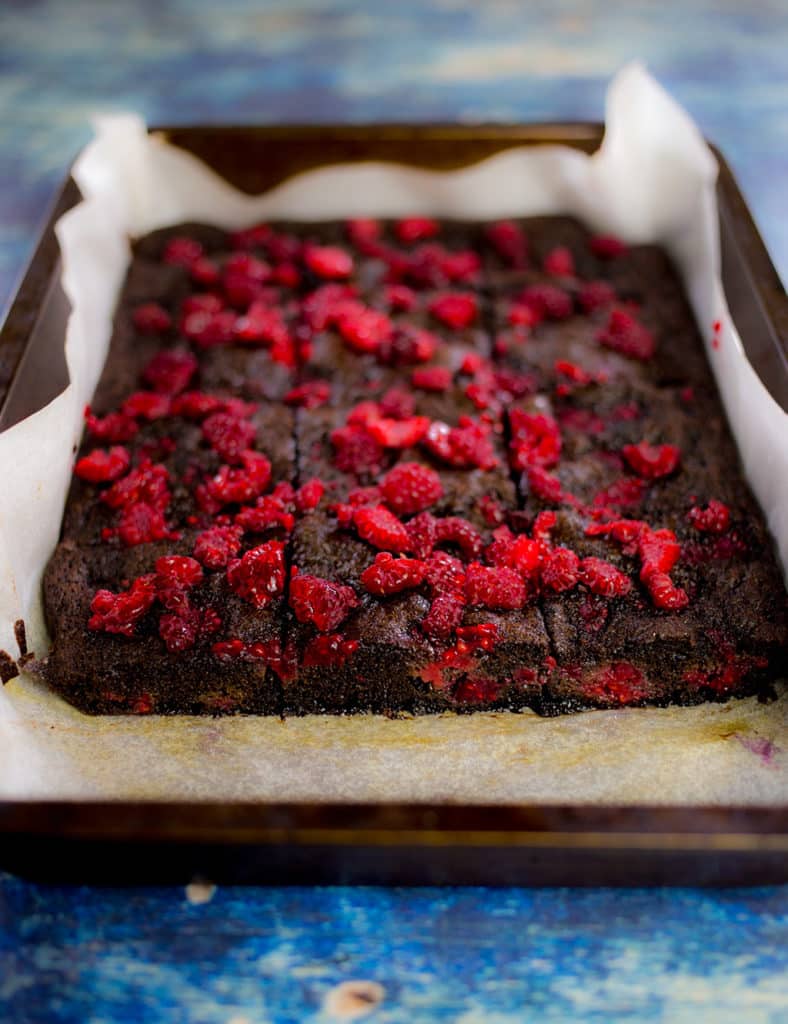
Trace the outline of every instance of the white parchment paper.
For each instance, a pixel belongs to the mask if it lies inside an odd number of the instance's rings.
[[[608,89],[605,142],[593,157],[562,147],[510,150],[459,172],[432,172],[379,163],[332,166],[299,175],[258,198],[240,194],[190,155],[149,134],[135,115],[98,119],[95,139],[78,159],[73,172],[86,200],[59,221],[64,287],[73,307],[65,340],[70,386],[44,409],[0,435],[0,469],[7,496],[0,506],[0,647],[14,651],[13,621],[25,618],[31,647],[40,655],[47,646],[39,600],[41,574],[55,545],[85,403],[90,400],[106,356],[114,307],[129,260],[128,238],[189,219],[233,229],[266,218],[313,220],[354,216],[426,214],[473,219],[552,213],[572,213],[599,231],[616,233],[629,242],[656,242],[668,249],[683,277],[749,478],[775,536],[783,566],[788,566],[788,421],[749,365],[726,307],[720,278],[714,159],[693,122],[639,65],[628,66]],[[89,718],[28,679],[20,678],[0,692],[0,797],[95,797],[544,801],[715,803],[783,803],[788,772],[788,698],[766,706],[749,699],[691,709],[628,709],[543,720],[532,714],[488,714],[395,721],[368,716],[291,719]],[[722,322],[718,349],[710,346],[713,322]]]

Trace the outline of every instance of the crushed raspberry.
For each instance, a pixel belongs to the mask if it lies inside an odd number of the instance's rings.
[[[410,515],[427,509],[442,497],[444,493],[439,476],[433,469],[415,462],[402,462],[390,470],[381,480],[380,489],[384,501],[397,516]]]
[[[452,428],[440,421],[434,421],[429,427],[424,438],[424,444],[428,451],[447,464],[456,468],[478,468],[488,470],[499,464],[490,437],[491,429],[488,424],[475,421],[469,417],[462,416],[457,427]]]
[[[565,497],[561,483],[558,477],[537,466],[526,469],[528,488],[533,495],[543,501],[553,504],[559,504],[563,502]]]
[[[680,451],[677,447],[668,444],[653,446],[645,442],[624,446],[621,450],[622,456],[634,472],[645,479],[657,479],[668,475],[674,472],[680,463],[681,455]]]
[[[235,338],[236,324],[237,320],[235,312],[227,310],[222,310],[218,312],[196,311],[184,316],[181,325],[181,329],[184,335],[200,348],[207,348],[231,344]]]
[[[418,586],[423,582],[425,575],[425,564],[420,560],[408,558],[394,558],[389,552],[381,552],[376,557],[374,563],[361,573],[361,584],[372,594],[382,596],[398,593]]]
[[[631,589],[631,580],[613,565],[598,558],[590,557],[582,560],[580,564],[579,580],[593,592],[602,596],[612,598],[626,595]]]
[[[391,337],[393,324],[385,313],[364,306],[357,302],[346,302],[344,311],[336,318],[336,326],[345,343],[354,351],[361,353],[375,352]]]
[[[256,437],[256,430],[253,424],[248,421],[224,412],[217,412],[206,418],[202,425],[202,433],[203,437],[223,460],[230,462],[238,459],[243,451],[250,448]]]
[[[607,282],[603,280],[597,280],[583,283],[577,294],[577,301],[580,307],[585,313],[590,314],[596,310],[610,305],[616,301],[617,297],[615,289]]]
[[[494,499],[491,495],[483,495],[478,504],[480,512],[485,522],[488,526],[493,527],[500,525],[504,520],[504,512],[499,502]]]
[[[620,239],[613,235],[598,235],[590,238],[588,243],[591,250],[597,257],[604,259],[612,259],[621,255],[627,251],[627,245]]]
[[[535,284],[527,287],[517,296],[516,303],[532,311],[538,319],[563,320],[571,317],[574,311],[572,299],[570,294],[557,286],[548,284]]]
[[[606,328],[597,334],[597,341],[602,345],[626,357],[646,362],[654,356],[656,349],[656,342],[649,330],[623,309],[616,308],[611,311]]]
[[[646,584],[655,607],[665,610],[673,611],[682,609],[688,605],[689,601],[688,595],[681,587],[677,587],[666,573],[652,572],[648,577]]]
[[[221,279],[221,272],[219,266],[215,261],[204,256],[193,262],[189,268],[190,277],[196,283],[204,287],[211,287],[217,285]]]
[[[566,378],[573,383],[583,386],[587,385],[595,380],[594,376],[587,371],[582,367],[570,361],[564,360],[559,360],[555,362],[554,367],[556,373]]]
[[[582,691],[585,697],[623,706],[639,702],[649,697],[648,681],[642,672],[631,663],[623,662],[616,662],[599,669],[589,674],[582,684]]]
[[[305,646],[302,661],[303,667],[320,666],[331,666],[340,667],[346,663],[358,649],[359,641],[346,639],[340,634],[332,634],[325,636],[318,636],[311,639]]]
[[[465,591],[467,602],[472,605],[479,605],[490,609],[511,610],[523,607],[527,599],[526,587],[520,575],[512,569],[497,566],[493,567],[484,566],[478,563],[472,563],[468,567],[466,576]]]
[[[132,502],[125,506],[122,511],[115,532],[125,546],[129,547],[173,537],[168,528],[162,510],[144,502]]]
[[[465,558],[471,559],[476,558],[480,555],[483,547],[483,541],[478,529],[466,519],[456,516],[441,517],[434,519],[435,545],[448,543],[457,546]]]
[[[267,223],[260,223],[250,227],[238,230],[232,233],[230,237],[230,241],[233,247],[237,249],[251,249],[258,248],[265,245],[272,235],[272,229]]]
[[[242,509],[235,517],[234,521],[237,527],[241,527],[243,531],[254,533],[262,533],[272,528],[280,527],[288,533],[294,528],[295,518],[288,506],[281,498],[272,494],[258,498],[255,506]]]
[[[447,391],[452,385],[452,375],[450,370],[444,367],[429,367],[413,370],[411,377],[411,382],[414,388],[430,392],[441,393]]]
[[[536,466],[547,469],[556,465],[560,457],[562,443],[560,431],[557,424],[553,418],[544,414],[529,413],[521,409],[512,409],[510,413],[511,436],[510,447],[511,452],[510,461],[513,469],[521,471]]]
[[[499,560],[496,564],[502,565],[513,569],[526,579],[535,577],[539,570],[543,555],[543,545],[538,541],[521,534],[512,538],[510,542],[505,546],[505,550],[498,555]]]
[[[411,312],[416,308],[418,300],[415,292],[410,288],[404,285],[391,284],[384,287],[383,292],[383,300],[385,304],[391,311],[398,312]]]
[[[379,549],[394,552],[405,552],[410,550],[411,544],[407,529],[389,510],[382,505],[358,508],[354,514],[354,524],[360,537]]]
[[[559,593],[570,589],[575,586],[580,578],[580,561],[577,555],[569,549],[562,547],[557,547],[546,553],[541,571],[541,579],[543,584],[547,589]]]
[[[466,576],[465,568],[460,560],[454,556],[442,551],[438,551],[430,555],[426,563],[425,579],[434,593],[449,592],[459,596],[464,600],[464,592]]]
[[[381,397],[378,403],[379,416],[396,419],[408,419],[414,415],[415,405],[414,396],[409,391],[399,388],[391,388]]]
[[[179,236],[171,239],[164,248],[162,255],[162,262],[170,264],[181,265],[188,267],[203,255],[203,246],[195,239],[184,236]]]
[[[118,479],[128,470],[130,463],[130,456],[128,450],[121,446],[115,446],[107,450],[98,448],[93,450],[90,454],[79,459],[74,468],[74,473],[82,479],[94,483],[110,482]]]
[[[284,395],[283,401],[288,405],[309,409],[319,408],[329,402],[331,397],[331,384],[325,380],[312,380],[293,388]]]
[[[407,419],[401,420],[382,418],[370,422],[367,429],[370,435],[385,448],[401,449],[412,447],[425,437],[430,426],[430,420],[423,416],[414,416]]]
[[[429,362],[435,354],[439,346],[439,340],[433,333],[412,324],[397,324],[392,334],[381,343],[376,354],[377,360],[384,365],[397,367],[414,365]]]
[[[349,240],[358,247],[363,249],[364,246],[377,241],[380,237],[382,229],[379,221],[371,218],[357,218],[346,221],[345,226],[345,231]]]
[[[343,472],[352,473],[358,476],[378,474],[383,466],[385,455],[383,446],[363,427],[349,425],[333,431],[329,437],[335,450],[333,463]]]
[[[545,510],[539,512],[534,519],[531,531],[533,539],[541,542],[546,545],[551,544],[551,539],[550,535],[557,525],[557,516],[555,512],[551,510]]]
[[[504,681],[494,679],[486,676],[469,675],[459,679],[452,691],[452,698],[455,703],[462,704],[490,704],[498,699],[505,685]]]
[[[227,582],[234,592],[258,608],[263,608],[274,598],[282,594],[284,590],[285,574],[284,543],[277,541],[269,541],[246,552],[240,560],[235,560],[230,563],[227,570]]]
[[[293,502],[298,512],[302,514],[315,509],[319,504],[325,492],[325,484],[318,478],[314,478],[304,483],[293,495]]]
[[[404,244],[408,244],[433,238],[440,233],[440,225],[436,220],[429,218],[410,217],[398,221],[394,226],[394,232],[398,240]]]
[[[233,337],[240,342],[268,346],[280,346],[287,345],[290,340],[288,328],[281,311],[262,301],[252,301],[246,313],[233,322]]]
[[[200,391],[193,391],[180,394],[173,399],[170,410],[172,415],[179,416],[192,420],[199,420],[215,412],[225,408],[225,403],[219,398]]]
[[[347,500],[350,505],[354,507],[359,507],[363,505],[376,505],[381,503],[382,499],[381,489],[377,486],[364,487],[354,488],[348,493]]]
[[[485,228],[485,236],[505,264],[514,269],[524,269],[528,263],[528,243],[526,237],[519,225],[512,221],[501,221]]]
[[[238,553],[240,549],[243,530],[239,525],[211,527],[197,535],[193,551],[194,557],[208,569],[218,569],[225,568],[228,564]]]
[[[181,313],[184,318],[190,314],[198,312],[213,313],[217,313],[225,309],[225,305],[221,297],[216,294],[211,292],[205,293],[197,293],[187,296],[183,301],[181,305]],[[181,322],[181,331],[183,328],[183,320]]]
[[[221,505],[237,503],[241,504],[251,501],[263,492],[269,484],[271,476],[271,464],[263,454],[253,451],[242,451],[240,455],[241,467],[222,465],[214,477],[206,481],[204,493],[208,498]]]
[[[491,651],[501,640],[499,629],[495,623],[482,623],[474,625],[456,627],[456,633],[458,640],[458,646],[465,648],[461,653],[471,652],[479,650],[486,651]]]
[[[472,250],[464,250],[446,254],[441,262],[441,269],[449,282],[470,282],[476,280],[481,269],[481,260],[478,254]]]
[[[175,395],[185,390],[198,368],[198,361],[190,351],[166,350],[156,354],[146,366],[142,374],[143,380],[156,392],[167,395]]]
[[[463,598],[452,592],[437,594],[432,600],[429,611],[421,622],[422,631],[429,637],[435,639],[447,639],[461,622],[465,603]]]
[[[478,305],[476,295],[472,293],[463,293],[457,292],[440,295],[430,302],[428,309],[431,314],[444,325],[455,330],[467,327],[475,321],[478,315]]]
[[[159,303],[151,302],[136,307],[132,317],[135,328],[142,334],[153,335],[165,333],[172,327],[172,321],[170,315]]]
[[[169,481],[169,474],[165,466],[145,461],[116,482],[102,495],[102,501],[112,508],[118,509],[139,502],[143,502],[162,510],[168,506],[170,500]]]
[[[304,253],[304,261],[307,267],[320,278],[330,280],[345,279],[353,273],[353,260],[349,253],[339,247],[329,246],[308,246]]]
[[[151,608],[156,598],[155,574],[148,574],[135,579],[128,590],[115,594],[105,589],[98,590],[91,601],[90,610],[92,614],[87,624],[90,630],[132,636],[138,623]]]
[[[203,580],[203,570],[201,564],[192,557],[178,555],[167,555],[156,560],[155,567],[155,585],[157,597],[169,611],[178,611],[188,605],[188,591]]]
[[[597,507],[628,508],[636,507],[642,503],[646,486],[643,480],[631,478],[622,478],[615,481],[605,489],[595,494],[593,498],[593,505]]]
[[[335,324],[351,303],[351,308],[356,308],[359,304],[355,302],[356,289],[350,285],[333,283],[320,286],[309,294],[302,302],[302,311],[307,325],[314,331],[322,331]]]
[[[565,247],[556,247],[550,251],[544,259],[543,268],[546,273],[553,276],[564,277],[569,277],[575,275],[575,268],[574,259],[571,251]]]
[[[681,549],[672,530],[664,529],[654,531],[647,526],[643,526],[638,537],[637,548],[642,564],[640,576],[645,583],[650,577],[656,573],[664,574],[670,572],[680,558]]]
[[[132,440],[139,431],[139,427],[134,419],[119,412],[112,412],[101,418],[93,415],[88,405],[85,410],[85,418],[86,426],[91,435],[97,440],[110,443],[120,443]]]
[[[169,652],[176,653],[190,649],[194,646],[197,640],[214,633],[221,627],[221,618],[214,609],[201,610],[188,607],[178,612],[166,612],[161,615],[159,622],[159,633]]]
[[[300,623],[312,622],[320,632],[332,632],[360,602],[351,587],[307,574],[300,574],[294,568],[290,586],[289,603]]]
[[[165,417],[170,413],[171,401],[168,395],[145,391],[138,391],[129,396],[124,402],[121,408],[122,415],[152,421]]]
[[[406,526],[410,542],[410,550],[420,559],[427,559],[435,547],[437,531],[435,518],[428,512],[422,512],[409,521]]]
[[[698,530],[705,533],[720,534],[724,533],[730,528],[730,510],[726,505],[715,499],[711,499],[705,508],[695,506],[687,513],[687,520]]]
[[[623,519],[605,523],[592,523],[585,528],[586,536],[604,536],[609,537],[624,546],[624,550],[628,553],[634,553],[636,543],[645,527],[644,523],[639,520],[629,520]]]

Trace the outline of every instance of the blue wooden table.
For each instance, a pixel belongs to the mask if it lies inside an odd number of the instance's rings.
[[[268,889],[73,889],[38,886],[0,875],[0,1021],[181,1021],[229,1024],[363,1019],[383,1022],[652,1021],[788,1022],[788,890],[725,891]],[[734,168],[784,281],[788,276],[788,8],[785,1],[608,4],[593,0],[527,6],[511,0],[369,3],[136,0],[135,4],[4,0],[0,16],[0,306],[30,253],[38,224],[75,151],[89,138],[88,115],[97,110],[136,108],[151,122],[599,119],[607,80],[629,57],[641,57],[721,148]]]

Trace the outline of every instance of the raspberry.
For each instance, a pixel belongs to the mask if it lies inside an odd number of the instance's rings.
[[[222,505],[236,503],[241,504],[251,501],[264,491],[270,482],[271,472],[271,464],[263,454],[252,451],[243,451],[240,455],[242,467],[221,466],[217,474],[206,483],[205,490],[207,496]]]
[[[344,311],[337,319],[337,329],[349,348],[360,353],[370,353],[378,350],[382,344],[390,338],[393,328],[391,321],[385,314],[355,302],[348,302]]]
[[[273,527],[281,527],[288,533],[292,531],[295,524],[295,518],[281,499],[272,495],[267,495],[257,499],[255,507],[242,509],[235,517],[235,524],[246,532],[261,533]]]
[[[646,526],[641,529],[638,539],[638,553],[642,563],[640,578],[648,584],[649,577],[656,573],[664,574],[670,572],[680,558],[681,549],[672,530],[664,529],[655,531]]]
[[[381,398],[377,404],[378,408],[376,415],[368,417],[367,422],[380,417],[398,420],[409,419],[414,415],[415,401],[412,393],[396,388],[390,388]],[[360,410],[364,403],[356,407]]]
[[[243,451],[247,450],[254,443],[256,436],[256,430],[253,424],[248,421],[229,414],[225,412],[216,412],[203,421],[202,430],[203,437],[224,461],[231,462],[237,460]]]
[[[340,667],[348,661],[359,647],[359,641],[344,639],[341,634],[332,634],[325,636],[318,636],[313,638],[306,644],[302,660],[303,667],[318,666],[333,666]]]
[[[197,240],[184,236],[178,236],[171,239],[166,245],[162,254],[162,262],[170,264],[181,265],[188,267],[203,255],[203,247]]]
[[[478,315],[478,305],[476,297],[473,293],[463,293],[457,292],[440,295],[430,302],[428,309],[432,316],[448,327],[457,330],[467,327],[475,321]]]
[[[480,605],[489,609],[511,610],[523,607],[527,599],[527,593],[525,585],[518,573],[506,567],[488,567],[475,562],[468,567],[465,588],[466,599],[470,605]]]
[[[589,238],[589,247],[596,256],[603,259],[612,259],[626,252],[627,248],[626,244],[616,236],[610,235],[600,235]]]
[[[383,477],[380,486],[382,498],[395,514],[401,516],[420,512],[428,508],[441,498],[444,493],[439,476],[433,469],[415,462],[404,462],[398,464]]]
[[[214,293],[195,293],[186,297],[181,304],[181,313],[183,318],[192,313],[200,312],[213,313],[217,313],[226,308],[222,298]],[[181,325],[181,331],[183,328],[183,319]]]
[[[550,534],[557,524],[557,516],[555,512],[551,510],[545,510],[538,513],[534,519],[531,531],[533,539],[542,542],[548,546],[551,542]]]
[[[353,261],[351,256],[344,250],[338,247],[330,246],[309,246],[304,253],[304,262],[309,269],[320,278],[332,280],[348,278],[353,271]]]
[[[565,377],[573,383],[582,386],[588,385],[594,381],[593,375],[575,363],[565,360],[557,360],[554,365],[555,373]]]
[[[404,244],[408,244],[433,238],[440,233],[440,226],[438,222],[429,218],[410,217],[398,221],[394,226],[394,232],[398,240]]]
[[[394,552],[405,552],[410,550],[410,538],[404,525],[384,506],[379,505],[372,507],[364,507],[357,509],[354,515],[354,523],[360,537],[379,549]]]
[[[232,561],[227,570],[227,581],[232,590],[257,608],[263,608],[274,598],[282,594],[284,590],[285,574],[284,543],[278,541],[269,541],[246,552],[241,559]]]
[[[383,294],[385,303],[392,311],[403,312],[411,312],[416,308],[417,302],[416,293],[410,288],[404,285],[389,285],[384,288]]]
[[[612,285],[602,279],[583,283],[577,295],[577,300],[581,308],[585,313],[589,314],[600,308],[610,305],[617,300],[616,292]]]
[[[479,501],[478,506],[485,523],[489,526],[494,527],[500,525],[504,519],[504,513],[500,503],[489,495],[483,495]]]
[[[118,537],[125,546],[129,547],[161,540],[168,538],[170,534],[161,510],[145,502],[131,502],[124,507],[118,522],[116,530]]]
[[[356,290],[351,285],[327,284],[319,287],[313,291],[303,300],[302,311],[307,325],[314,331],[322,331],[335,324],[338,320],[348,309],[352,310],[360,307],[360,303],[355,301]]]
[[[404,449],[415,446],[426,434],[430,426],[430,420],[423,416],[414,416],[404,420],[398,420],[383,418],[372,421],[367,428],[369,433],[378,443],[387,448]]]
[[[602,345],[626,357],[643,361],[647,361],[655,355],[656,343],[654,338],[647,328],[634,319],[629,313],[616,307],[611,312],[606,328],[597,335],[597,341]]]
[[[559,478],[549,473],[540,467],[536,466],[527,469],[527,480],[530,491],[539,499],[551,504],[560,504],[564,499],[564,493]]]
[[[271,281],[276,284],[286,288],[295,289],[300,286],[302,278],[301,271],[292,263],[281,263],[272,269]]]
[[[325,484],[318,478],[313,478],[305,483],[295,492],[293,500],[296,508],[298,512],[303,514],[316,508],[319,504],[325,492]]]
[[[172,325],[172,321],[168,312],[159,303],[151,302],[139,306],[135,309],[132,317],[134,326],[140,333],[150,335],[161,334],[169,331]]]
[[[165,417],[169,414],[171,402],[168,395],[145,391],[139,391],[130,395],[122,404],[121,413],[125,416],[152,421]]]
[[[85,416],[87,429],[96,440],[112,443],[126,442],[134,438],[139,431],[139,427],[133,418],[118,412],[113,412],[102,418],[95,417],[90,411],[90,407],[86,407]]]
[[[535,326],[543,319],[536,306],[522,304],[517,301],[509,306],[507,317],[509,324],[521,331],[520,340],[525,340],[527,333],[524,329]],[[509,343],[503,335],[496,340],[496,350],[499,355],[505,355]]]
[[[726,505],[715,499],[711,499],[705,509],[695,506],[687,513],[687,520],[698,530],[706,533],[721,534],[727,532],[730,526],[730,510]]]
[[[555,592],[561,592],[571,589],[578,582],[580,563],[578,556],[572,550],[562,547],[558,547],[546,553],[541,573],[541,579],[544,586]]]
[[[233,337],[240,342],[258,344],[265,346],[282,346],[290,343],[290,336],[286,323],[280,310],[261,301],[253,301],[245,314],[233,322]]]
[[[193,552],[194,557],[208,569],[218,569],[226,567],[231,559],[235,557],[240,549],[243,530],[239,526],[210,527],[196,536]]]
[[[377,240],[380,236],[381,232],[381,226],[379,221],[369,218],[356,218],[346,221],[345,226],[345,231],[350,241],[359,248]]]
[[[245,276],[259,282],[264,282],[270,277],[271,269],[268,263],[253,256],[247,252],[235,252],[225,261],[224,272]]]
[[[313,409],[324,405],[330,401],[331,395],[331,386],[329,382],[324,380],[312,380],[293,388],[284,395],[284,401],[286,405],[296,406],[307,409]]]
[[[461,622],[465,604],[464,597],[452,592],[438,593],[432,600],[429,611],[421,623],[422,630],[429,637],[433,639],[444,640],[449,637]]]
[[[568,292],[554,285],[546,284],[537,284],[526,287],[517,297],[517,304],[525,306],[533,312],[538,319],[564,320],[572,316],[574,310],[572,299]]]
[[[524,269],[528,263],[528,245],[527,240],[521,228],[512,221],[502,221],[489,226],[485,230],[485,236],[505,264],[514,269]]]
[[[579,579],[584,584],[594,593],[611,598],[626,595],[631,589],[631,580],[614,566],[600,558],[590,557],[582,560],[580,564]]]
[[[348,586],[307,574],[301,575],[294,569],[295,575],[291,578],[289,602],[299,622],[305,623],[312,622],[320,632],[332,632],[360,602],[353,589]]]
[[[626,547],[631,546],[637,541],[646,525],[638,520],[629,520],[623,519],[605,523],[593,523],[586,527],[585,532],[587,536],[607,536]]]
[[[80,478],[93,483],[110,482],[118,479],[128,470],[130,463],[130,455],[126,448],[119,446],[115,446],[107,450],[98,448],[93,450],[90,454],[79,459],[74,468],[74,473]]]
[[[476,558],[481,554],[483,543],[480,533],[471,523],[462,517],[451,516],[434,519],[435,537],[435,544],[450,543],[459,547],[464,557],[469,559]]]
[[[389,552],[382,552],[376,556],[374,563],[361,573],[361,584],[371,593],[378,596],[386,596],[419,586],[424,581],[425,567],[423,561],[407,558],[395,559]]]
[[[205,257],[201,257],[191,264],[189,271],[192,281],[204,287],[211,287],[217,285],[221,278],[221,273],[219,267],[215,261]]]
[[[565,247],[556,247],[549,252],[545,258],[543,264],[544,271],[552,276],[565,277],[573,276],[575,273],[574,259],[571,251]]]
[[[207,348],[231,344],[235,337],[237,317],[234,312],[227,310],[216,312],[197,311],[185,315],[182,321],[181,330],[185,336],[200,348]]]
[[[491,651],[501,639],[498,627],[495,623],[481,623],[474,625],[457,627],[456,632],[458,639],[458,645],[466,649],[461,653],[472,652],[478,650]]]
[[[169,481],[169,474],[165,466],[145,461],[129,472],[127,476],[115,482],[102,496],[102,500],[112,508],[120,508],[138,502],[143,502],[161,510],[165,509],[170,502]]]
[[[461,417],[457,427],[452,428],[440,421],[434,421],[430,426],[424,439],[425,447],[440,460],[456,468],[472,468],[476,467],[486,470],[495,467],[498,463],[490,438],[491,428],[487,425],[473,420],[469,417]]]
[[[521,409],[513,409],[510,413],[511,436],[510,447],[511,452],[510,461],[514,470],[522,471],[533,466],[548,469],[556,465],[560,456],[562,444],[560,431],[554,419],[547,415],[529,413]]]
[[[385,339],[378,348],[376,356],[379,362],[385,365],[398,367],[430,362],[439,346],[439,339],[429,331],[419,328],[412,324],[398,324],[389,338]]]
[[[654,446],[644,442],[638,444],[625,446],[621,449],[621,453],[627,463],[639,476],[650,480],[666,476],[674,472],[678,467],[681,457],[680,449],[670,444]]]
[[[680,610],[688,605],[689,599],[687,594],[682,588],[675,586],[667,574],[659,572],[652,572],[648,578],[646,584],[653,602],[657,608],[671,611]]]
[[[465,601],[464,593],[466,577],[465,567],[459,559],[445,552],[439,551],[430,555],[426,563],[425,580],[433,591],[433,595],[441,593],[451,593]]]
[[[451,371],[443,367],[429,367],[413,370],[411,377],[411,382],[413,387],[424,391],[440,393],[447,391],[451,387],[452,381]]]
[[[593,500],[593,505],[599,507],[610,506],[614,508],[631,508],[642,504],[645,488],[643,480],[631,478],[622,478],[614,482],[605,489],[594,495]]]
[[[499,697],[504,685],[503,681],[481,676],[466,676],[458,681],[452,692],[452,700],[459,704],[487,704],[496,701]]]
[[[260,223],[247,228],[241,229],[232,233],[230,237],[230,241],[233,247],[237,249],[251,249],[264,246],[271,236],[272,230],[268,224]]]
[[[512,538],[506,548],[503,560],[495,563],[513,569],[526,578],[533,577],[537,574],[542,558],[542,545],[536,540],[529,538],[523,534]]]
[[[380,472],[384,462],[385,455],[383,446],[364,428],[351,425],[333,431],[330,436],[335,452],[333,461],[337,468],[343,472],[352,473],[359,477],[366,475],[375,475]]]
[[[159,633],[169,653],[176,653],[191,649],[199,638],[216,632],[222,623],[218,614],[214,609],[202,610],[186,607],[176,612],[165,612],[159,619]]]
[[[410,541],[410,550],[420,559],[425,559],[432,553],[436,540],[436,520],[429,512],[423,512],[417,515],[406,524],[406,528]]]
[[[222,400],[206,393],[198,391],[193,391],[180,394],[173,399],[171,407],[171,415],[180,416],[194,420],[198,420],[214,412],[221,410],[224,406]]]
[[[245,657],[247,650],[247,646],[241,639],[232,639],[225,641],[221,641],[213,644],[211,650],[215,657],[221,661],[226,662]]]
[[[584,697],[601,700],[613,704],[626,705],[642,701],[648,697],[647,679],[640,670],[630,663],[618,662],[604,667],[594,672],[583,682],[582,689]]]
[[[469,352],[464,357],[460,367],[460,374],[469,375],[473,376],[483,369],[488,365],[482,355],[476,352]]]
[[[158,352],[146,366],[142,374],[143,380],[157,392],[168,395],[175,395],[185,390],[198,367],[198,363],[192,352],[173,350]]]
[[[132,636],[139,621],[150,609],[156,598],[154,573],[135,578],[128,590],[115,594],[105,589],[98,590],[92,599],[90,609],[92,614],[88,622],[89,630]]]
[[[202,581],[203,571],[199,562],[187,556],[170,555],[157,559],[155,566],[155,584],[157,597],[168,610],[179,614],[188,607],[188,591]]]

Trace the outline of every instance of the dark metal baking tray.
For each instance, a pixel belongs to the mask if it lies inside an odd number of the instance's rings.
[[[288,883],[606,885],[766,884],[788,882],[788,805],[769,808],[743,807],[523,806],[290,803],[0,801],[0,867],[31,878],[101,883],[186,882],[197,874],[219,882]],[[303,170],[332,163],[375,159],[435,169],[463,167],[511,147],[563,144],[591,153],[601,144],[603,126],[589,123],[557,123],[508,126],[197,126],[158,128],[172,143],[194,153],[241,190],[256,194]],[[62,348],[68,304],[59,285],[59,256],[53,228],[57,219],[80,199],[75,183],[69,178],[57,198],[40,241],[0,331],[0,429],[12,425],[56,395],[66,382]],[[774,398],[788,411],[788,299],[724,157],[715,150],[720,169],[718,188],[724,283],[728,302],[751,363]]]

